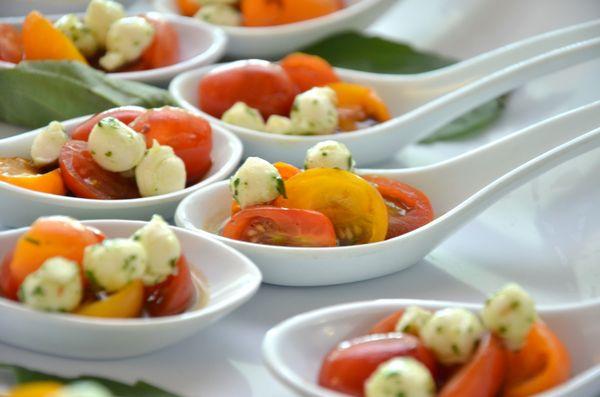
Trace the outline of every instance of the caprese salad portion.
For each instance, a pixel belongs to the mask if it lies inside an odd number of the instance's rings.
[[[278,63],[256,60],[239,61],[214,68],[202,78],[198,86],[199,101],[198,105],[201,110],[227,123],[271,134],[312,135],[321,135],[353,131],[389,120],[390,114],[386,105],[372,88],[356,84],[342,81],[328,62],[317,56],[300,53],[295,53],[287,56]]]
[[[344,8],[344,0],[213,0],[176,0],[180,13],[186,16],[192,16],[205,22],[225,26],[263,27],[280,25],[298,22],[315,18],[330,14]]]
[[[30,151],[30,158],[14,157],[0,158],[0,181],[40,192],[59,195],[71,194],[79,198],[109,200],[156,196],[179,191],[200,181],[211,167],[212,131],[210,124],[202,118],[180,108],[170,107],[151,109],[129,106],[104,111],[93,116],[78,126],[68,135],[60,122],[53,121],[34,138]]]
[[[112,318],[132,318],[144,316],[154,317],[172,315],[186,311],[196,302],[203,302],[207,296],[190,271],[177,236],[160,216],[155,215],[152,220],[128,238],[108,238],[100,231],[69,217],[57,216],[38,218],[18,240],[12,250],[5,254],[0,269],[0,296],[20,302],[26,306],[41,311],[71,313],[84,316]]]
[[[249,157],[230,179],[230,190],[233,198],[232,213],[220,232],[223,237],[260,244],[302,247],[320,247],[343,246],[371,243],[396,237],[416,229],[428,223],[433,219],[434,213],[427,196],[416,188],[389,178],[374,176],[359,176],[354,171],[354,162],[348,147],[336,141],[322,141],[308,150],[303,170],[282,162],[273,164],[256,157]]]
[[[15,63],[25,60],[69,60],[81,62],[109,72],[113,72],[154,69],[170,65],[179,61],[179,40],[178,33],[171,24],[156,14],[136,16],[127,16],[123,7],[119,2],[108,0],[91,0],[83,19],[74,14],[65,15],[53,22],[36,11],[30,12],[25,18],[21,31],[11,25],[6,24],[0,25],[0,60]]]
[[[517,284],[509,284],[488,299],[479,315],[463,308],[447,308],[433,312],[417,306],[411,306],[390,315],[374,325],[368,334],[344,341],[326,355],[319,370],[318,383],[323,387],[357,397],[497,397],[526,397],[548,390],[566,381],[571,373],[570,355],[564,345],[548,326],[537,316],[533,299]]]

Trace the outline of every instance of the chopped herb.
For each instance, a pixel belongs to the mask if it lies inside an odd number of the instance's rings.
[[[441,326],[437,326],[436,328],[436,332],[437,334],[441,334],[443,331],[443,327]]]
[[[105,118],[99,121],[98,124],[101,127],[107,127],[114,128],[118,128],[119,124],[118,120],[116,118],[112,117],[105,117]]]
[[[141,238],[141,236],[140,235],[136,233],[137,234],[134,234],[132,238],[134,242],[135,241],[139,241]]]
[[[100,285],[97,279],[91,270],[86,270],[85,273],[86,278],[87,278],[94,287],[100,287]]]
[[[233,185],[234,187],[238,187],[240,183],[240,180],[241,179],[237,178],[233,180]]]
[[[107,151],[105,154],[105,156],[110,158],[112,155],[113,154],[112,151]]]
[[[32,238],[28,236],[25,236],[24,239],[26,241],[29,243],[36,245],[40,245],[42,243],[39,240]]]
[[[397,396],[395,397],[406,397],[406,394],[403,392],[398,392]]]
[[[510,308],[513,310],[515,310],[519,308],[520,304],[520,302],[518,301],[514,301],[512,302],[511,303]]]
[[[172,258],[169,262],[169,264],[171,268],[175,268],[178,260],[178,258]]]
[[[321,153],[323,157],[326,157],[328,155],[327,152],[323,152]]]
[[[135,270],[132,264],[137,258],[137,255],[133,254],[134,255],[131,255],[126,258],[125,259],[123,264],[122,267],[123,270],[129,270],[127,271],[132,272]]]
[[[43,287],[39,286],[36,286],[32,292],[32,295],[37,296],[44,296],[45,294]]]
[[[284,181],[283,180],[280,176],[276,177],[277,189],[278,193],[284,197],[285,198],[287,198]]]
[[[352,169],[353,165],[353,160],[352,156],[349,156],[348,159],[348,169]]]
[[[502,335],[505,335],[506,334],[508,330],[507,326],[503,325],[502,325],[498,328],[498,332]]]
[[[457,345],[456,344],[452,344],[451,349],[452,347],[452,350],[455,355],[459,355],[460,353],[460,351]]]

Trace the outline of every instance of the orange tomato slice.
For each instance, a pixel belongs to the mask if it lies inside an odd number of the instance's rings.
[[[371,118],[380,122],[388,121],[391,117],[388,108],[381,98],[371,88],[357,84],[342,82],[334,82],[327,85],[336,92],[338,101],[339,115],[339,123],[341,128],[346,131],[355,129],[355,122],[362,121]]]
[[[51,194],[62,195],[66,195],[66,190],[59,168],[43,174],[39,173],[31,161],[18,157],[16,158],[0,158],[0,181],[15,185],[27,189]]]
[[[198,1],[196,0],[176,0],[180,13],[185,16],[192,16],[198,12],[201,7]]]
[[[132,318],[139,317],[141,313],[144,301],[144,287],[141,280],[134,280],[119,291],[102,300],[84,304],[73,313],[84,316],[110,318]]]
[[[277,162],[273,164],[273,165],[278,171],[281,177],[284,181],[289,179],[297,174],[301,172],[301,170],[294,166],[290,164],[283,162]]]
[[[57,382],[49,381],[37,381],[35,382],[30,382],[18,385],[12,388],[8,393],[8,397],[50,397],[63,387],[63,385]]]
[[[314,87],[326,86],[327,84],[341,81],[329,63],[321,57],[302,53],[294,53],[287,56],[281,60],[280,64],[291,79],[302,92],[310,89]]]

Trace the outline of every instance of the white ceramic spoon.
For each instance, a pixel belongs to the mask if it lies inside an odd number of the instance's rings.
[[[37,10],[45,14],[61,14],[71,13],[84,12],[89,4],[89,0],[54,0],[50,1],[46,0],[20,0],[16,1],[6,1],[2,3],[2,16],[21,16],[26,14],[32,10]],[[129,7],[137,1],[135,0],[118,0],[125,8]]]
[[[175,64],[155,69],[137,71],[109,73],[110,76],[117,78],[155,84],[165,84],[178,74],[205,65],[211,64],[221,58],[225,51],[227,43],[227,38],[222,29],[213,25],[205,24],[190,18],[173,15],[159,15],[174,27],[178,34],[180,49],[180,60]],[[0,18],[0,24],[8,23],[21,29],[24,17],[16,18]],[[0,61],[0,68],[6,68],[15,67],[12,63]],[[48,19],[55,20],[63,15],[50,15]]]
[[[381,75],[338,69],[341,80],[359,83],[373,87],[389,107],[393,118],[389,121],[353,132],[314,136],[272,134],[227,124],[203,112],[198,109],[198,85],[203,76],[217,66],[213,65],[181,74],[171,82],[169,90],[180,106],[200,113],[212,121],[224,125],[243,140],[245,156],[258,156],[270,161],[283,160],[298,165],[303,164],[306,150],[317,142],[328,139],[335,139],[346,144],[352,151],[358,164],[372,164],[393,156],[397,151],[419,140],[472,109],[533,79],[600,56],[600,20],[534,37],[434,72],[410,76]]]
[[[415,264],[458,229],[506,194],[528,181],[563,162],[600,146],[600,131],[596,130],[576,138],[580,135],[600,126],[600,101],[542,122],[500,140],[444,162],[420,168],[392,170],[359,170],[359,174],[383,176],[410,184],[424,192],[430,199],[436,218],[428,224],[407,234],[381,242],[354,246],[309,248],[272,246],[234,240],[217,235],[217,229],[230,217],[231,194],[226,180],[199,190],[182,201],[177,209],[175,217],[177,225],[196,230],[205,235],[212,235],[247,255],[261,268],[266,282],[280,285],[301,286],[329,285],[364,280],[396,272]]]
[[[450,307],[463,307],[479,313],[482,305],[450,302],[399,299],[397,300],[380,300],[339,305],[308,312],[291,318],[272,328],[266,335],[263,342],[263,358],[269,370],[279,381],[299,395],[315,397],[341,397],[345,395],[318,386],[316,381],[322,361],[326,354],[339,343],[347,339],[367,333],[370,327],[378,321],[393,312],[411,305],[418,305],[428,309],[435,310]],[[544,393],[535,395],[539,397],[595,397],[600,389],[600,346],[597,342],[600,331],[600,299],[594,299],[583,303],[537,307],[540,316],[565,344],[571,356],[573,372],[572,376],[567,382]]]
[[[395,4],[396,0],[346,0],[347,7],[334,13],[313,19],[291,24],[266,27],[236,27],[222,26],[229,39],[229,44],[227,50],[227,55],[234,58],[258,57],[263,58],[274,58],[299,49],[328,36],[340,32],[350,30],[363,30],[371,24],[391,7]],[[161,12],[173,14],[180,14],[175,0],[153,0],[155,9]]]
[[[67,196],[54,195],[32,191],[0,181],[0,202],[3,210],[0,216],[0,225],[7,227],[20,227],[28,225],[39,216],[48,215],[69,215],[78,219],[116,218],[146,220],[153,214],[160,214],[168,219],[172,217],[177,204],[187,195],[201,187],[216,181],[224,179],[233,171],[240,161],[242,152],[242,146],[239,140],[231,133],[219,126],[212,124],[213,138],[213,149],[211,155],[213,164],[203,180],[183,190],[164,195],[132,199],[114,200],[96,200]],[[0,140],[0,157],[19,157],[30,158],[30,148],[35,136],[39,133],[40,129]],[[62,122],[68,132],[90,116],[85,116]]]
[[[0,340],[13,345],[40,352],[72,357],[95,359],[121,358],[144,354],[178,342],[226,315],[245,302],[257,291],[261,281],[261,273],[250,260],[224,244],[185,230],[173,227],[188,262],[198,279],[206,283],[209,296],[205,306],[191,309],[179,315],[156,318],[124,319],[106,319],[86,317],[68,314],[47,313],[31,309],[18,302],[0,298]],[[129,237],[146,223],[138,221],[108,220],[85,221],[84,223],[98,228],[110,238],[119,237]],[[0,255],[4,256],[12,250],[17,239],[27,228],[0,232]]]

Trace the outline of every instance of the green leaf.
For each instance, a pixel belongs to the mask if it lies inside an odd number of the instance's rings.
[[[406,74],[423,73],[453,64],[456,60],[429,52],[417,50],[406,44],[391,41],[378,37],[367,36],[357,32],[344,32],[327,38],[301,50],[303,52],[321,56],[333,65],[339,67],[377,73]],[[438,141],[448,141],[469,138],[483,131],[495,121],[503,112],[507,96],[506,95],[489,102],[456,119],[433,133],[420,143],[432,143]]]
[[[55,381],[66,384],[78,381],[92,381],[101,384],[111,391],[117,397],[180,397],[180,396],[142,381],[139,381],[132,385],[104,378],[84,375],[77,377],[63,377],[32,370],[24,367],[7,364],[0,364],[0,369],[10,370],[14,375],[18,384],[39,381]]]
[[[32,128],[41,127],[54,120],[62,120],[102,111],[114,107],[128,105],[137,105],[149,108],[173,104],[173,101],[167,91],[140,83],[113,79],[103,73],[78,62],[62,61],[37,61],[33,62],[23,62],[13,69],[0,70],[0,121]]]

